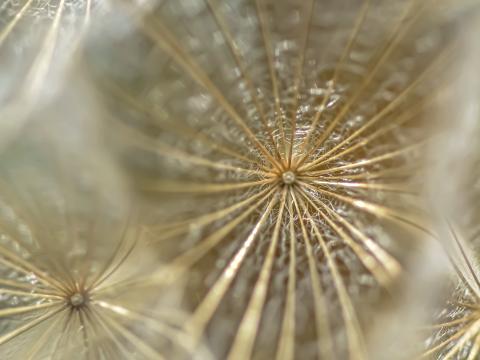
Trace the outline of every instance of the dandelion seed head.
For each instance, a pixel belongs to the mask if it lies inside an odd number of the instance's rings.
[[[409,233],[426,230],[419,174],[431,125],[425,120],[442,86],[454,36],[429,15],[428,7],[418,2],[284,1],[254,1],[222,2],[211,0],[195,2],[195,15],[185,7],[192,2],[169,3],[147,9],[148,16],[138,18],[125,42],[140,48],[134,55],[117,46],[108,55],[99,51],[87,53],[86,66],[108,85],[99,82],[111,120],[108,126],[119,130],[110,134],[121,158],[131,146],[156,159],[146,164],[144,156],[131,156],[124,162],[141,195],[148,201],[146,221],[151,241],[157,244],[167,264],[171,263],[171,285],[179,278],[189,278],[185,300],[193,314],[187,326],[197,338],[206,337],[218,357],[279,357],[286,346],[288,357],[347,358],[362,351],[361,330],[366,313],[352,309],[379,300],[400,277],[418,236]],[[116,67],[110,66],[113,58],[120,59]],[[271,320],[280,312],[280,323]]]

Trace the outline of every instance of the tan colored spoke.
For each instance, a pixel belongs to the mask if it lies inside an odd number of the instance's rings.
[[[40,286],[40,284],[37,284],[32,285],[31,283],[25,282],[21,282],[14,280],[4,279],[0,279],[0,286],[2,286],[5,290],[5,287],[17,289],[21,289],[26,290],[29,292],[31,291],[35,291],[39,290],[39,291],[48,295],[52,295],[54,296],[59,294],[57,294],[48,290],[50,289],[45,288],[43,283],[40,283],[44,286]]]
[[[305,22],[305,27],[302,33],[301,39],[300,57],[297,71],[295,76],[294,85],[293,105],[292,109],[291,120],[291,127],[290,142],[288,151],[287,162],[287,168],[290,169],[292,162],[293,151],[295,140],[295,136],[297,124],[297,116],[299,99],[300,87],[301,82],[303,77],[303,72],[305,60],[306,51],[308,44],[315,4],[315,0],[310,0],[305,10],[307,19]]]
[[[83,313],[85,317],[85,321],[91,329],[92,333],[90,345],[91,350],[93,353],[92,359],[104,359],[117,358],[118,355],[113,343],[117,340],[113,334],[110,336],[105,336],[105,330],[103,327],[104,325],[94,312],[95,312],[95,306],[86,307]]]
[[[119,253],[109,261],[103,271],[99,272],[99,277],[96,278],[88,288],[88,290],[97,288],[116,272],[120,267],[127,259],[131,254],[135,248],[137,244],[137,236],[134,242],[128,246],[124,252],[120,257]],[[117,257],[118,260],[115,264],[114,262]]]
[[[344,118],[344,117],[362,94],[364,89],[368,86],[375,76],[377,72],[390,55],[397,45],[399,40],[404,37],[409,30],[411,25],[418,20],[419,16],[426,7],[424,7],[417,11],[413,17],[405,24],[404,22],[405,18],[409,15],[412,9],[411,9],[416,3],[417,1],[409,0],[410,5],[406,7],[405,11],[398,21],[397,26],[394,30],[391,38],[388,39],[386,47],[382,52],[380,58],[377,59],[373,67],[357,89],[343,106],[335,117],[319,138],[318,138],[313,147],[314,149],[319,147],[330,136],[332,132]]]
[[[198,342],[204,330],[229,288],[231,284],[237,275],[248,253],[255,243],[259,232],[263,227],[266,221],[270,215],[274,206],[278,201],[277,197],[273,197],[270,201],[265,210],[262,214],[257,223],[239,249],[230,261],[228,265],[224,268],[220,276],[215,283],[210,289],[200,304],[196,309],[186,326],[188,330],[192,333],[192,337]]]
[[[397,184],[372,183],[356,182],[342,182],[334,181],[318,180],[314,180],[310,182],[313,184],[322,186],[323,185],[336,187],[358,189],[363,189],[381,191],[389,192],[408,193],[412,193],[406,187],[399,183]],[[303,180],[303,177],[299,177],[300,180]]]
[[[480,280],[471,258],[474,257],[469,254],[467,254],[467,250],[463,240],[459,237],[457,233],[451,224],[447,221],[447,225],[452,239],[457,248],[457,250],[460,254],[460,260],[459,262],[455,260],[449,250],[451,249],[447,249],[449,258],[450,258],[452,265],[456,265],[460,275],[465,283],[465,285],[469,286],[473,291],[473,295],[480,299]],[[466,266],[466,272],[464,267]]]
[[[223,144],[220,144],[204,133],[184,125],[179,121],[169,119],[137,98],[115,84],[102,78],[102,85],[108,90],[125,103],[128,104],[137,110],[152,118],[155,125],[165,130],[175,132],[175,134],[184,138],[196,140],[207,146],[213,150],[247,163],[254,163],[261,169],[266,172],[269,171],[258,160],[250,158],[230,148]]]
[[[174,328],[161,321],[156,320],[154,317],[135,312],[123,306],[121,306],[104,301],[95,301],[95,304],[105,309],[107,309],[111,312],[122,318],[125,318],[135,322],[141,323],[148,326],[151,329],[171,340],[175,343],[190,351],[194,351],[194,344],[190,338]]]
[[[373,240],[365,235],[366,234],[335,212],[331,211],[329,212],[353,234],[358,238],[361,242],[376,258],[389,273],[389,280],[397,279],[402,272],[402,268],[399,262]],[[384,285],[390,285],[388,283]]]
[[[63,301],[51,301],[53,302],[48,302],[39,304],[23,306],[19,307],[12,307],[8,308],[0,309],[0,318],[7,317],[15,315],[22,314],[51,307],[58,306]]]
[[[262,143],[258,139],[229,101],[225,97],[208,76],[192,58],[181,47],[178,42],[163,24],[157,21],[154,26],[148,19],[144,19],[138,21],[138,25],[145,33],[149,37],[163,50],[171,56],[174,61],[190,74],[192,78],[212,95],[237,125],[247,136],[258,149],[269,161],[273,165],[280,171],[281,169],[276,161]]]
[[[318,347],[319,358],[324,359],[334,359],[335,357],[333,353],[333,340],[330,328],[330,323],[328,317],[328,306],[321,287],[321,280],[317,268],[316,260],[313,252],[313,248],[310,239],[305,223],[303,219],[305,212],[300,209],[299,200],[296,195],[296,191],[290,189],[290,192],[300,224],[305,246],[305,251],[307,256],[311,283],[313,292],[314,308]]]
[[[341,68],[347,56],[348,56],[362,26],[368,11],[370,4],[370,0],[364,0],[364,3],[358,15],[351,33],[346,45],[338,61],[335,66],[334,74],[330,82],[326,93],[319,108],[316,112],[311,125],[301,144],[299,153],[302,154],[307,146],[314,131],[317,127],[322,114],[325,109],[326,104],[330,96],[333,91]],[[306,155],[302,156],[295,165],[297,168],[303,164],[310,154],[310,150]]]
[[[385,126],[379,129],[370,135],[364,137],[359,141],[353,144],[336,154],[332,154],[341,147],[349,143],[353,138],[350,137],[330,150],[328,151],[313,162],[306,164],[303,169],[306,170],[310,168],[310,166],[318,166],[323,165],[353,152],[358,149],[362,148],[381,136],[384,135],[409,121],[416,119],[415,115],[421,111],[421,106],[414,106],[401,116],[393,118],[387,126]]]
[[[358,209],[366,212],[380,218],[385,218],[403,225],[406,225],[434,238],[437,236],[428,228],[427,224],[423,224],[416,219],[411,218],[407,215],[390,208],[351,197],[338,194],[319,188],[315,188],[306,183],[302,183],[303,186],[308,187],[314,191],[319,192],[342,201]]]
[[[92,306],[90,310],[92,315],[92,320],[99,324],[105,334],[103,337],[97,338],[97,341],[102,342],[109,346],[111,350],[115,357],[118,357],[118,353],[122,354],[124,359],[128,359],[132,357],[132,352],[127,349],[125,342],[121,337],[119,340],[119,335],[118,331],[114,332],[115,328],[113,328],[109,325],[105,319],[108,315],[104,314],[104,311],[99,311],[102,309],[97,309],[97,306]],[[111,341],[114,344],[110,344]]]
[[[389,168],[377,171],[368,172],[364,172],[356,174],[328,175],[322,176],[315,176],[315,178],[327,181],[336,180],[365,180],[388,179],[404,179],[410,177],[414,168],[412,165],[402,165],[404,166],[393,168]]]
[[[451,304],[455,306],[460,306],[465,308],[468,309],[476,311],[480,311],[480,304],[478,304],[478,302],[471,303],[467,303],[462,301],[449,301],[449,304]]]
[[[31,262],[25,260],[11,251],[7,249],[0,245],[0,262],[12,268],[25,274],[33,273],[43,284],[56,290],[65,290],[65,286],[63,284],[52,277],[45,272],[41,270]]]
[[[71,311],[71,308],[66,308],[65,314],[64,321],[58,336],[51,340],[49,355],[45,356],[49,359],[54,360],[61,360],[60,355],[65,352],[66,352],[71,343],[76,343],[76,336],[78,336],[77,332],[80,326],[76,321],[74,311]],[[75,340],[73,340],[73,334],[75,334]]]
[[[12,339],[29,330],[52,317],[57,314],[64,309],[64,307],[60,307],[55,310],[50,311],[42,315],[43,316],[36,317],[22,325],[7,333],[1,336],[0,337],[0,346],[6,343]],[[57,305],[59,304],[54,304]]]
[[[130,330],[111,316],[105,316],[103,320],[113,329],[118,332],[121,336],[133,345],[137,351],[141,353],[148,359],[154,359],[163,360],[164,358],[157,350],[153,348],[143,340],[143,339],[136,335]],[[108,307],[101,307],[103,308],[112,311],[112,309]]]
[[[318,175],[331,174],[329,173],[340,171],[352,169],[360,167],[374,164],[395,158],[404,155],[408,154],[410,152],[418,150],[419,147],[424,146],[427,142],[427,140],[423,140],[418,143],[413,144],[400,149],[394,150],[384,154],[374,157],[365,159],[345,165],[323,169],[324,170],[312,171],[309,172],[310,175]]]
[[[476,334],[478,335],[475,335],[475,339],[473,341],[473,345],[471,349],[470,350],[467,360],[473,360],[478,359],[478,355],[480,354],[480,334]]]
[[[338,297],[340,302],[347,335],[350,359],[366,359],[366,351],[363,341],[361,328],[354,308],[349,295],[334,259],[328,248],[322,235],[315,221],[304,202],[299,197],[298,201],[308,220],[312,227],[319,244],[324,254],[334,282]],[[309,198],[303,192],[299,193],[306,199]]]
[[[84,283],[87,281],[87,275],[84,276],[84,282],[82,285],[89,291],[96,288],[112,274],[126,259],[131,253],[137,244],[140,230],[140,227],[136,228],[132,225],[134,216],[131,208],[128,216],[125,221],[121,230],[119,240],[108,259],[106,259],[105,263],[88,285]],[[135,236],[129,245],[127,243],[132,233],[132,229],[135,229]],[[121,250],[126,248],[126,249],[120,257]],[[120,258],[120,260],[114,265],[115,261]]]
[[[91,15],[92,1],[93,0],[87,0],[85,6],[85,16],[84,23],[87,24],[90,22]]]
[[[267,175],[268,173],[262,170],[247,169],[242,167],[225,164],[218,161],[214,161],[179,150],[177,147],[168,145],[160,142],[140,132],[131,129],[123,124],[118,127],[129,141],[133,141],[136,140],[136,144],[141,148],[147,150],[152,151],[163,157],[171,158],[201,166],[209,167],[215,169],[222,170],[226,170],[248,174]]]
[[[65,315],[65,311],[63,316],[57,316],[51,320],[51,324],[47,328],[35,341],[31,346],[29,352],[25,355],[26,360],[31,360],[38,359],[38,354],[45,346],[49,344],[49,339],[54,330],[56,330],[61,320],[63,320]]]
[[[397,107],[402,104],[407,96],[434,71],[443,66],[448,59],[451,52],[451,48],[449,45],[442,53],[442,54],[417,76],[414,81],[403,90],[391,101],[358,129],[354,132],[314,161],[298,169],[304,171],[311,168],[332,160],[340,156],[331,157],[330,155],[344,146],[350,143],[381,120],[382,120]],[[365,146],[369,142],[415,117],[425,105],[430,104],[435,99],[434,95],[439,91],[437,90],[427,96],[427,98],[420,101],[418,105],[410,107],[407,110],[402,116],[393,119],[391,124],[387,125],[385,129],[379,129],[378,131],[361,141],[361,146]],[[350,147],[342,151],[342,155],[351,152]],[[360,145],[354,144],[358,147]]]
[[[476,320],[478,321],[475,321],[448,352],[442,359],[449,360],[453,359],[456,354],[461,350],[464,345],[474,337],[476,337],[479,335],[480,327],[480,320]]]
[[[15,179],[10,178],[6,181],[0,179],[0,188],[10,189],[10,191],[3,191],[2,196],[15,215],[19,223],[28,224],[28,229],[33,239],[38,239],[36,240],[55,237],[42,217],[42,211],[33,212],[31,206],[33,202],[29,192],[25,197],[31,203],[27,203],[22,199],[21,192],[17,187]],[[44,286],[52,288],[54,285],[46,280],[55,278],[54,274],[43,271],[38,268],[30,261],[25,262],[29,269],[20,267],[15,253],[9,252],[16,258],[8,257],[13,261],[9,261],[9,265],[21,272],[26,274],[30,271],[39,278],[40,283]],[[31,254],[35,253],[38,249],[33,243],[26,242],[18,232],[7,229],[7,224],[2,224],[1,228],[2,232],[13,240],[15,244],[25,250],[25,252]],[[68,286],[67,282],[62,280],[56,284],[58,286],[63,285],[57,289],[50,289],[49,292],[58,292],[60,290],[65,290]],[[44,265],[47,269],[52,262],[51,257],[48,256]],[[3,249],[7,250],[0,245],[0,262],[4,262],[1,258]],[[28,289],[33,288],[31,284]],[[45,292],[46,288],[41,290]],[[0,285],[2,280],[0,278]]]
[[[227,217],[228,215],[241,208],[251,203],[265,194],[269,189],[267,188],[257,194],[247,197],[243,200],[236,203],[228,207],[194,218],[169,224],[153,225],[152,228],[156,231],[161,231],[161,234],[154,240],[157,241],[167,239],[172,237],[189,231],[192,226],[204,226]]]
[[[67,292],[71,290],[73,283],[70,271],[66,266],[50,255],[50,252],[53,242],[42,242],[46,256],[42,265],[49,271],[44,271],[35,265],[34,262],[23,259],[15,253],[0,245],[0,262],[7,263],[11,267],[26,274],[33,273],[38,279],[42,283],[56,292]],[[41,233],[36,233],[38,229],[29,227],[36,239],[44,239],[48,238],[53,239],[58,235],[52,225],[53,219],[50,217],[44,217],[44,205],[34,195],[32,198],[28,192],[24,198],[28,200],[27,207],[29,211],[19,213],[23,216],[28,213],[28,216],[24,218],[25,224],[40,224],[43,229]],[[2,230],[6,231],[13,241],[24,248],[30,255],[35,253],[39,250],[32,244],[28,244],[21,240],[22,236],[17,236],[9,232],[4,227]],[[13,192],[17,192],[18,190],[14,179],[10,179],[11,183],[6,186]],[[32,219],[37,219],[37,221],[32,221]],[[16,198],[14,195],[10,198]],[[18,209],[14,209],[16,213]]]
[[[247,86],[263,125],[264,129],[268,133],[269,139],[278,159],[282,158],[278,152],[278,148],[267,120],[263,106],[259,100],[252,80],[247,71],[247,67],[243,59],[243,57],[238,46],[232,36],[225,21],[217,9],[218,4],[217,0],[205,0],[209,7],[226,41],[238,67],[240,69],[243,80]]]
[[[271,184],[275,181],[272,179],[261,180],[248,182],[226,183],[184,183],[177,181],[166,181],[159,180],[145,181],[141,186],[143,190],[161,193],[169,193],[188,194],[192,193],[201,194],[210,194],[226,192],[254,187],[264,185]]]
[[[432,329],[439,330],[443,328],[451,327],[464,324],[471,321],[473,318],[474,320],[476,316],[477,315],[473,313],[469,315],[461,318],[446,322],[427,326],[426,325],[425,330],[431,331]]]
[[[330,218],[332,217],[339,221],[339,218],[343,220],[342,224],[349,223],[339,216],[327,206],[320,201],[313,201],[310,197],[306,196],[307,201],[317,212],[333,230],[354,253],[365,267],[383,287],[388,289],[393,280],[389,273],[385,272],[385,270],[382,266],[383,264],[374,256],[368,252],[360,245],[347,233]],[[316,204],[319,204],[324,210],[323,212]]]
[[[370,6],[370,0],[363,0],[363,4],[359,11],[353,26],[352,30],[345,47],[339,59],[336,64],[333,77],[333,81],[336,82],[341,68],[346,58],[350,55],[352,47],[356,40],[361,28],[362,27]]]
[[[23,17],[28,9],[31,5],[33,1],[34,0],[28,0],[23,6],[15,15],[13,19],[7,24],[5,28],[0,31],[0,47],[15,27],[17,24]]]
[[[54,53],[60,30],[60,24],[65,6],[65,0],[60,0],[57,5],[57,9],[50,28],[42,45],[42,47],[31,68],[25,83],[27,94],[35,94],[41,87],[44,79],[50,67]]]
[[[274,63],[273,56],[272,40],[268,29],[264,6],[262,3],[263,0],[255,0],[256,10],[258,15],[258,19],[264,45],[266,55],[268,60],[268,64],[270,76],[272,84],[272,90],[274,98],[275,108],[275,117],[276,121],[280,134],[283,144],[284,151],[286,151],[286,136],[283,124],[283,114],[280,101],[278,81],[277,77]]]
[[[188,251],[176,258],[171,264],[173,269],[185,269],[191,266],[226,237],[226,236],[252,213],[260,207],[272,194],[276,190],[275,188],[271,190],[255,204],[254,204],[245,210],[219,229],[193,247]]]
[[[83,353],[85,353],[88,360],[92,359],[92,347],[90,343],[91,340],[89,336],[89,332],[92,330],[90,324],[87,325],[86,320],[84,315],[84,311],[76,311],[75,314],[78,318],[78,322],[80,325],[82,336]]]
[[[296,325],[295,320],[296,298],[296,244],[295,225],[291,200],[288,204],[289,216],[289,249],[289,258],[288,281],[286,295],[285,307],[283,315],[281,332],[277,347],[276,360],[290,360],[294,358],[295,350],[295,329]]]
[[[170,284],[175,280],[182,276],[192,266],[213,248],[225,239],[226,236],[251,214],[261,206],[276,189],[274,187],[256,203],[245,210],[211,234],[182,254],[177,257],[170,263],[144,279],[137,279],[129,281],[125,281],[120,283],[97,289],[97,292],[106,291],[114,291],[119,288],[142,286],[158,284]]]
[[[10,289],[0,288],[0,294],[16,295],[24,297],[40,298],[49,299],[54,299],[59,300],[63,299],[63,297],[56,295],[48,294],[35,291],[33,287],[31,287],[29,291],[12,290]]]
[[[427,351],[423,353],[421,357],[424,358],[431,358],[431,356],[446,346],[451,342],[454,341],[463,336],[463,335],[467,330],[467,328],[462,328],[456,332],[451,336],[445,340],[431,348]]]
[[[459,278],[459,279],[468,289],[471,293],[476,299],[477,301],[480,300],[480,295],[478,289],[475,285],[475,284],[470,281],[470,279],[466,278],[465,273],[464,271],[460,269],[458,265],[456,264],[455,260],[451,254],[447,253],[447,256],[449,260],[452,267]],[[473,308],[475,310],[479,310],[475,307],[468,307],[468,305],[464,305],[469,308]],[[459,304],[459,305],[464,306],[463,304]]]
[[[246,309],[227,357],[230,360],[241,360],[250,358],[258,331],[261,316],[265,302],[269,285],[278,242],[282,225],[284,208],[286,203],[287,189],[283,188],[282,197],[279,206],[279,212],[270,244],[261,269],[254,287]]]

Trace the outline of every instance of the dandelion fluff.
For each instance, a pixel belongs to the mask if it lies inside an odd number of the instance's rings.
[[[218,358],[367,358],[365,340],[377,302],[392,293],[409,259],[432,234],[422,197],[429,142],[443,129],[430,114],[450,93],[447,82],[450,65],[455,57],[460,16],[443,16],[456,10],[455,4],[417,1],[196,1],[154,1],[145,6],[126,0],[116,9],[130,31],[120,38],[112,27],[98,25],[105,37],[91,39],[85,61],[105,105],[105,125],[109,138],[146,205],[144,219],[150,241],[159,246],[162,258],[168,265],[150,276],[165,291],[174,287],[177,280],[186,279],[185,304],[193,313],[184,326],[196,342],[204,339]]]

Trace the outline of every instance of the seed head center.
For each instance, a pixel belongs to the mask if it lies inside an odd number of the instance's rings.
[[[289,170],[287,171],[285,171],[282,175],[282,180],[285,185],[292,185],[296,180],[296,175],[293,171]]]
[[[75,307],[76,308],[83,306],[86,302],[86,298],[85,295],[79,292],[78,292],[74,294],[69,298],[69,299],[71,306]]]

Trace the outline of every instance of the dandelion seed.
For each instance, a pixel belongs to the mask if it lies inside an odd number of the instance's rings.
[[[149,201],[146,223],[151,241],[157,243],[166,263],[146,280],[167,291],[180,279],[190,279],[185,301],[193,311],[184,328],[198,341],[205,338],[219,358],[367,358],[364,319],[374,311],[358,311],[357,302],[375,304],[398,279],[415,243],[431,233],[422,201],[420,180],[426,146],[439,127],[428,121],[428,114],[436,104],[449,95],[446,79],[456,44],[455,21],[445,22],[432,15],[438,8],[433,2],[407,1],[352,2],[348,1],[258,1],[225,2],[195,1],[195,17],[188,12],[190,2],[167,2],[142,10],[129,1],[122,2],[132,18],[132,32],[121,43],[133,43],[140,48],[138,54],[110,44],[108,55],[101,51],[104,42],[95,43],[85,59],[107,104],[107,125],[117,130],[110,137],[121,154],[137,152],[124,160],[138,189]],[[397,239],[397,235],[406,231],[412,244]],[[415,39],[433,45],[418,50]],[[149,164],[139,160],[146,154],[153,157]],[[192,101],[206,96],[209,102]]]

